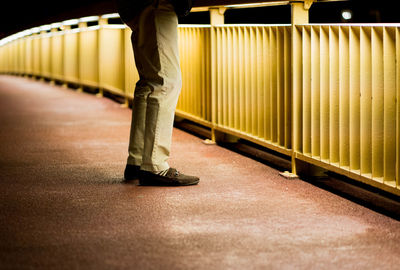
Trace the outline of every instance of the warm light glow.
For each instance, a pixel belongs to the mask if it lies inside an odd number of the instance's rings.
[[[96,26],[91,26],[86,28],[87,31],[91,31],[100,29],[100,26],[98,25],[94,25]],[[82,31],[84,31],[83,29]]]
[[[24,33],[22,32],[18,32],[20,33],[16,33],[13,37],[15,38],[13,39],[18,39],[24,37]]]
[[[44,25],[39,27],[40,31],[46,31],[51,30],[51,25]]]
[[[182,24],[178,25],[178,28],[211,28],[211,25],[206,24],[202,25],[192,24]]]
[[[117,13],[113,13],[111,14],[106,14],[101,17],[105,19],[115,18],[119,18],[119,14]]]
[[[125,25],[120,24],[116,24],[114,25],[102,25],[101,28],[112,29],[124,29],[128,27]]]
[[[52,25],[51,23],[51,28],[58,28],[62,26],[62,23],[53,23]]]
[[[241,4],[227,5],[223,7],[230,8],[248,8],[257,7],[268,6],[283,5],[287,5],[291,2],[287,1],[279,1],[275,2],[267,2],[257,3]]]
[[[40,28],[39,27],[35,27],[35,28],[30,29],[32,34],[39,33],[40,32]]]
[[[79,23],[79,20],[77,19],[73,19],[69,20],[63,21],[63,25],[75,25]]]
[[[80,19],[79,18],[79,22],[90,22],[97,21],[99,20],[99,16],[87,16],[89,17],[84,17]]]
[[[22,33],[24,37],[32,34],[31,30],[27,29],[29,30],[24,30]]]
[[[343,10],[342,13],[342,18],[345,20],[350,20],[352,17],[352,12],[349,10]]]

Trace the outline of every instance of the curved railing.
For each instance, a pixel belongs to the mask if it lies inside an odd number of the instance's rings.
[[[296,166],[298,160],[336,172],[394,194],[400,194],[400,71],[400,25],[292,25],[180,25],[179,30],[179,41],[183,82],[183,87],[176,112],[178,116],[189,119],[210,128],[214,136],[218,131],[249,140],[292,158],[294,173],[300,169]],[[106,90],[127,100],[131,99],[138,76],[135,68],[130,40],[130,30],[123,25],[106,23],[114,14],[68,21],[26,31],[2,41],[0,49],[0,72],[38,77],[99,89],[100,94]]]

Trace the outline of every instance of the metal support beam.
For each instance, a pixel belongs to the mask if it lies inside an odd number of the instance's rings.
[[[307,1],[303,2],[292,2],[291,5],[291,21],[292,25],[304,24],[308,24],[309,22],[309,8],[311,4],[306,4]]]
[[[224,14],[226,10],[226,8],[211,8],[209,9],[210,15],[210,23],[212,26],[219,25],[223,25],[225,22],[225,18]]]
[[[309,24],[309,5],[304,2],[291,2],[291,12],[292,34],[292,80],[293,78],[292,87],[292,96],[293,94],[292,103],[292,132],[292,173],[286,173],[285,177],[290,178],[296,178],[298,172],[296,157],[296,152],[298,149],[299,134],[295,134],[294,130],[298,130],[299,119],[296,118],[300,109],[298,103],[300,98],[298,88],[301,83],[301,78],[298,77],[299,73],[299,68],[301,68],[301,60],[296,57],[298,55],[297,51],[301,46],[301,37],[299,35],[295,26],[302,24]]]

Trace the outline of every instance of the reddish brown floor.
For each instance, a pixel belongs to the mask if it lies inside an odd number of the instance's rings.
[[[122,183],[122,174],[125,165],[131,110],[122,108],[114,101],[28,79],[0,75],[0,269],[250,269],[400,269],[400,222],[385,216],[300,180],[286,180],[278,176],[278,171],[263,164],[220,147],[202,144],[202,140],[177,129],[174,130],[171,164],[184,172],[198,175],[202,178],[199,186],[183,187],[147,187]]]

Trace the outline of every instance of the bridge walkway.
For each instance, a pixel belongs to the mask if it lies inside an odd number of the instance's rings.
[[[0,269],[259,269],[394,269],[400,265],[400,222],[301,180],[286,180],[278,175],[279,171],[253,159],[216,145],[207,145],[199,138],[179,129],[174,130],[170,164],[187,173],[199,175],[201,179],[200,185],[188,187],[144,187],[134,183],[124,183],[122,177],[125,164],[131,115],[131,111],[112,100],[25,78],[1,75],[0,80]]]

